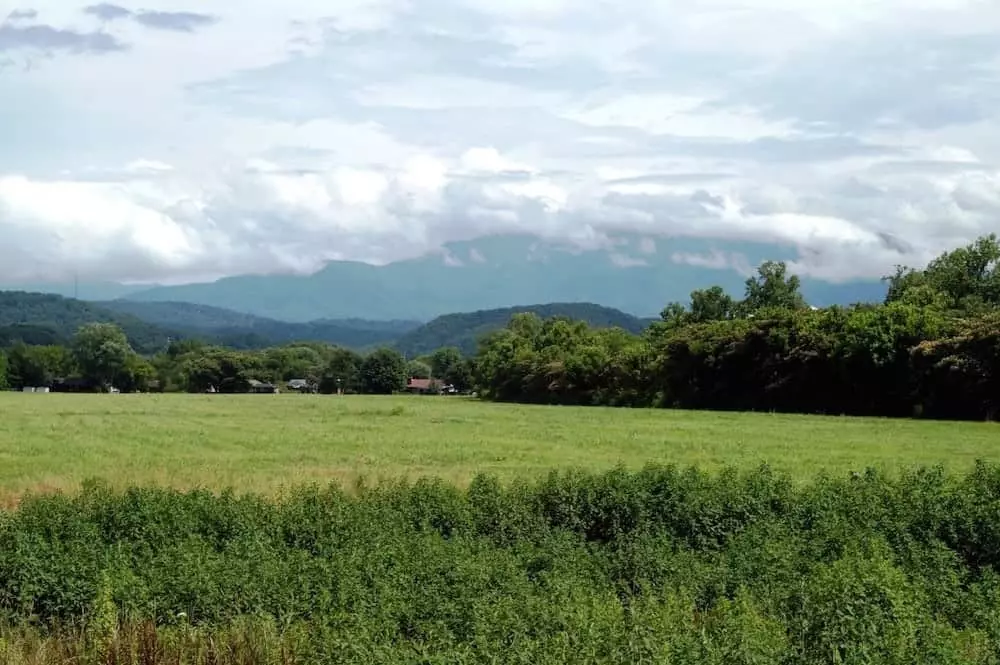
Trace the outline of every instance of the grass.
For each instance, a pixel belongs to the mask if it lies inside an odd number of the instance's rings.
[[[800,480],[824,470],[838,474],[871,466],[894,473],[906,467],[941,464],[955,471],[966,471],[977,458],[1000,463],[1000,428],[993,424],[738,413],[529,406],[483,403],[465,398],[266,395],[31,395],[0,392],[0,504],[11,506],[26,491],[76,490],[88,478],[103,478],[115,485],[148,484],[276,493],[282,487],[308,482],[353,482],[363,476],[371,483],[385,478],[436,476],[461,484],[483,470],[507,479],[541,474],[558,466],[600,471],[620,464],[633,469],[650,462],[716,469],[725,466],[750,467],[765,463]]]

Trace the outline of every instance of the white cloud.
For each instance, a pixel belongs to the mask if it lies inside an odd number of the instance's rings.
[[[717,253],[671,255],[679,263],[747,271],[747,261],[725,243],[755,241],[796,249],[795,271],[827,280],[879,277],[898,263],[919,264],[943,250],[995,229],[1000,209],[1000,41],[1000,6],[971,0],[710,0],[595,2],[582,7],[558,0],[495,3],[482,0],[355,0],[332,4],[313,0],[227,2],[167,0],[129,10],[204,13],[218,18],[188,31],[150,29],[136,21],[103,21],[62,0],[39,0],[3,32],[0,49],[0,280],[88,276],[117,279],[178,281],[247,271],[312,271],[333,258],[383,262],[439,251],[445,242],[504,233],[526,233],[583,247],[603,247],[619,265],[654,260],[659,237],[700,237],[720,243]],[[608,240],[627,231],[643,238],[631,257]],[[452,265],[482,263],[474,249],[467,256],[443,255]]]
[[[613,252],[609,254],[610,262],[619,267],[626,268],[644,266],[648,265],[648,261],[642,258],[634,257],[618,252]]]
[[[754,270],[745,256],[741,253],[721,251],[713,248],[708,254],[703,254],[687,252],[675,252],[671,254],[671,260],[675,263],[720,270],[732,270],[744,275],[751,275]]]

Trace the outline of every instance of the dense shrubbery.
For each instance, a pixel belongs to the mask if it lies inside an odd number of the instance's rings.
[[[150,649],[201,649],[233,643],[241,649],[293,654],[296,662],[541,662],[812,663],[1000,663],[1000,468],[981,466],[963,478],[928,469],[893,479],[870,473],[797,487],[767,470],[713,475],[664,467],[593,475],[555,473],[537,484],[504,487],[488,477],[477,477],[466,491],[431,481],[344,493],[338,489],[298,488],[276,503],[256,497],[134,488],[122,494],[92,486],[77,497],[30,497],[13,513],[0,516],[0,620],[16,629],[0,649],[25,649],[51,629],[65,649]],[[249,624],[257,638],[239,637]],[[161,627],[155,636],[147,620]]]
[[[781,264],[765,263],[756,276],[747,280],[746,298],[738,303],[717,288],[694,292],[689,308],[676,303],[664,309],[661,319],[640,336],[617,330],[593,330],[578,322],[519,315],[504,329],[485,339],[477,356],[478,384],[483,396],[496,400],[547,403],[667,406],[687,408],[781,411],[893,416],[923,415],[942,418],[993,419],[1000,410],[1000,246],[992,237],[942,256],[922,272],[901,270],[891,279],[888,302],[816,310],[806,307],[798,292],[798,281]]]

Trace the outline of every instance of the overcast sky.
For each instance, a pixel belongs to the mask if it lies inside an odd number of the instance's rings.
[[[797,248],[796,272],[824,279],[878,278],[899,263],[913,264],[1000,227],[1000,4],[992,0],[648,0],[147,0],[148,4],[78,4],[65,0],[24,0],[0,26],[0,280],[80,277],[179,281],[254,271],[309,271],[334,258],[382,262],[419,255],[450,241],[517,231],[593,246],[620,232],[783,243]]]

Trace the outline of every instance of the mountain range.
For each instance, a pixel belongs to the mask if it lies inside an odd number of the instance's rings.
[[[796,257],[790,248],[759,243],[710,241],[686,238],[655,239],[631,236],[616,239],[614,245],[583,249],[542,241],[530,236],[499,236],[448,245],[439,253],[383,265],[334,260],[316,273],[301,275],[247,275],[228,277],[213,282],[166,286],[131,285],[102,282],[4,285],[0,287],[56,293],[93,301],[124,300],[130,302],[157,303],[186,303],[225,309],[275,321],[307,323],[354,320],[400,322],[423,322],[450,313],[518,307],[526,303],[597,303],[639,317],[656,316],[669,301],[686,301],[692,290],[717,285],[740,297],[747,273],[766,259],[793,261]],[[810,304],[821,306],[883,299],[886,286],[877,280],[838,284],[803,278],[802,290]],[[136,314],[134,304],[112,306]]]
[[[136,351],[149,354],[165,349],[172,339],[196,339],[240,349],[261,348],[295,342],[324,342],[364,351],[380,346],[391,346],[412,358],[445,346],[456,346],[466,353],[474,353],[479,336],[504,326],[516,312],[533,312],[543,317],[562,316],[585,321],[596,327],[618,326],[634,332],[640,332],[649,322],[610,308],[588,303],[556,303],[446,315],[424,324],[414,321],[322,320],[304,323],[283,322],[218,308],[188,303],[149,303],[120,300],[101,303],[89,303],[52,294],[0,291],[0,348],[21,341],[31,344],[68,344],[79,326],[93,322],[108,322],[120,325]]]

